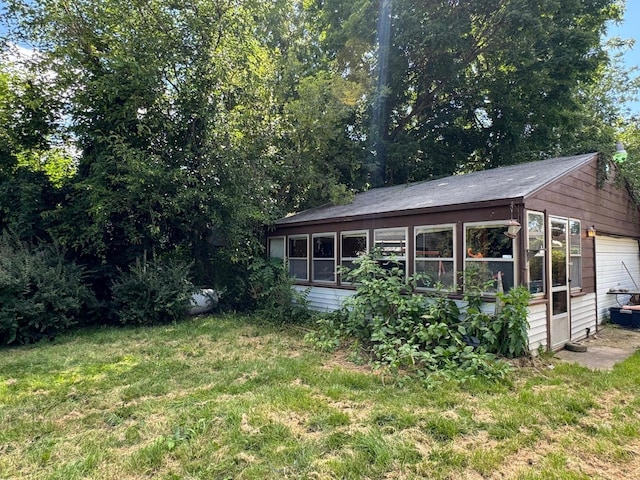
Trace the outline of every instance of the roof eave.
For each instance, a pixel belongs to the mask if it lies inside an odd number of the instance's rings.
[[[363,221],[386,218],[415,215],[440,213],[450,211],[455,211],[471,209],[489,208],[510,205],[512,202],[517,205],[524,202],[524,196],[516,196],[477,202],[463,203],[430,207],[425,207],[359,215],[339,217],[333,217],[303,221],[276,223],[274,228],[282,228],[318,225],[330,223],[346,223],[356,221]]]

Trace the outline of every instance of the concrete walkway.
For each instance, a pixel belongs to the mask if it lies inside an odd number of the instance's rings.
[[[640,349],[640,330],[622,328],[615,325],[599,326],[600,329],[598,333],[588,338],[577,343],[587,346],[587,352],[572,352],[565,349],[556,353],[555,357],[565,361],[577,363],[583,366],[596,370],[611,370],[615,364],[624,360],[633,354],[636,350]]]

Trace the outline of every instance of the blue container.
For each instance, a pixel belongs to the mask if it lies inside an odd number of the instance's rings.
[[[636,328],[640,328],[640,310],[635,310],[623,309],[619,307],[610,307],[610,317],[611,323],[619,325],[625,327]]]

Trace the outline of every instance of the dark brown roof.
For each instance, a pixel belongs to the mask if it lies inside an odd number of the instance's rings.
[[[447,177],[441,179],[373,189],[355,195],[353,201],[345,205],[328,205],[314,208],[277,220],[276,225],[285,225],[328,220],[349,219],[356,217],[455,205],[524,198],[597,157],[597,152],[576,156],[555,158]]]

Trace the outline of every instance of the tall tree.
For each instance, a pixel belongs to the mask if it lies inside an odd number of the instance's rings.
[[[268,2],[242,2],[230,0],[190,0],[178,2],[108,0],[103,2],[42,0],[38,2],[12,2],[12,9],[22,20],[22,31],[27,34],[55,73],[54,81],[66,92],[69,123],[81,152],[73,193],[61,213],[57,237],[91,262],[125,269],[138,255],[171,252],[201,260],[197,266],[203,267],[213,244],[222,245],[235,257],[253,236],[253,229],[269,218],[271,185],[265,163],[273,127],[274,107],[270,87],[275,72],[268,51],[252,34],[258,29],[255,20],[267,8]]]
[[[370,163],[378,164],[384,171],[375,175],[386,183],[396,183],[528,160],[573,149],[563,135],[581,126],[571,113],[579,107],[575,92],[596,81],[599,68],[608,61],[600,40],[607,20],[619,18],[622,9],[615,0],[564,1],[552,0],[497,0],[485,2],[471,1],[363,0],[352,2],[329,0],[324,3],[329,33],[327,43],[341,62],[346,76],[367,80],[370,116],[357,127],[365,136],[375,125]],[[386,80],[377,84],[369,79],[372,72]]]

